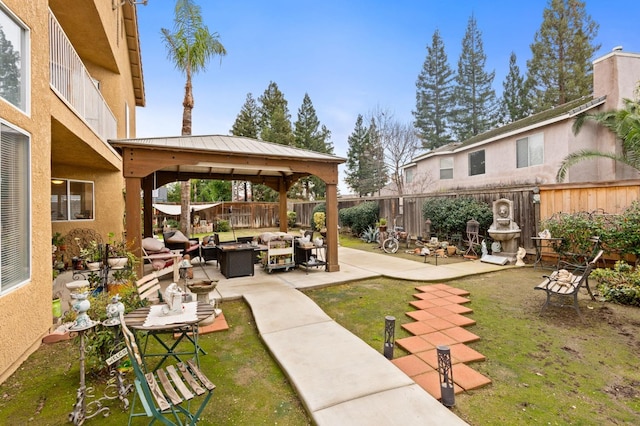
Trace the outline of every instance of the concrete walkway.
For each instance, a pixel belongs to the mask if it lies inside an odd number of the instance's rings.
[[[330,273],[312,268],[308,274],[303,270],[268,274],[256,265],[256,276],[226,279],[215,269],[207,267],[209,278],[220,280],[217,289],[224,300],[243,298],[250,306],[261,337],[289,379],[316,424],[321,425],[461,425],[466,424],[382,355],[331,319],[309,298],[297,290],[331,285],[380,276],[417,281],[439,281],[503,269],[507,267],[471,261],[439,266],[407,260],[398,257],[339,247],[340,272]],[[194,267],[196,278],[203,275],[201,268]]]

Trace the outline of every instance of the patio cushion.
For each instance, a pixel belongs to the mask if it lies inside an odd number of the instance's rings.
[[[167,239],[168,242],[173,243],[185,243],[189,242],[189,240],[181,231],[177,231]]]
[[[151,237],[147,237],[142,240],[142,247],[148,252],[162,252],[165,247],[163,242],[155,238]]]

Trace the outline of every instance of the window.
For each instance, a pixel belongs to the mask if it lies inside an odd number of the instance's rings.
[[[516,141],[517,155],[517,168],[521,168],[526,167],[543,164],[544,158],[544,146],[543,133],[538,133],[540,134],[533,135],[526,138],[519,139]]]
[[[28,60],[29,56],[28,45],[28,32],[23,24],[0,5],[0,97],[13,105],[23,111],[27,111]]]
[[[31,275],[31,235],[30,184],[31,180],[30,161],[30,141],[28,136],[0,122],[0,294],[29,280]]]
[[[411,169],[405,169],[405,179],[406,183],[412,183],[413,181],[413,175],[414,177],[413,170]]]
[[[89,220],[94,219],[94,187],[93,182],[78,181],[52,178],[51,183],[51,220],[56,221],[79,220]]]
[[[485,173],[485,153],[484,149],[479,151],[471,152],[468,157],[469,159],[469,176],[479,175]]]
[[[449,158],[444,158],[440,159],[440,179],[453,179],[453,157],[447,157]]]

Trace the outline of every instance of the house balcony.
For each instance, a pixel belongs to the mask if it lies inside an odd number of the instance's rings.
[[[74,114],[90,128],[97,137],[107,145],[107,140],[117,138],[117,122],[115,117],[101,93],[98,84],[91,76],[55,16],[50,11],[49,17],[50,63],[50,86],[61,101],[65,103]]]

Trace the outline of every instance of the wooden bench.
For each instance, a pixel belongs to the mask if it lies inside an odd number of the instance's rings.
[[[584,286],[587,290],[592,300],[595,300],[588,283],[588,277],[603,253],[601,249],[590,262],[585,264],[573,264],[564,262],[560,262],[558,269],[548,276],[542,276],[546,279],[534,288],[536,290],[543,290],[546,294],[546,300],[540,311],[541,314],[549,305],[566,306],[560,302],[553,302],[552,298],[558,299],[573,298],[573,306],[581,319],[583,318],[579,309],[577,298],[579,290]],[[570,274],[566,279],[561,271],[565,271]]]
[[[156,303],[160,301],[159,293],[161,289],[158,278],[155,273],[152,273],[147,275],[136,281],[136,288],[139,296],[141,300],[147,300],[152,303]]]

